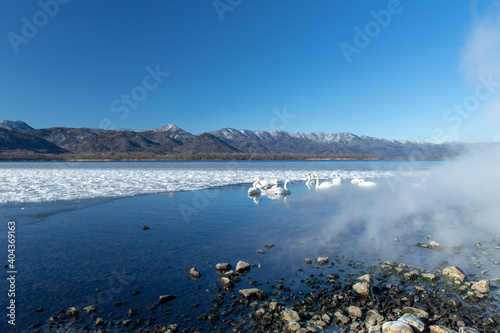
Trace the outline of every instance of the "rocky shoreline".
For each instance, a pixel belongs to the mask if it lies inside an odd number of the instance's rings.
[[[500,280],[473,279],[457,266],[435,267],[431,270],[390,261],[379,262],[366,267],[366,262],[354,262],[350,257],[336,256],[304,259],[308,269],[298,269],[296,273],[300,278],[293,281],[282,278],[274,282],[252,280],[252,270],[261,268],[259,264],[251,265],[243,261],[238,262],[233,271],[231,263],[219,263],[214,268],[220,276],[214,284],[217,293],[212,297],[212,305],[195,319],[185,315],[177,322],[172,322],[173,318],[168,316],[170,310],[164,308],[176,299],[174,295],[161,295],[156,303],[148,306],[147,313],[130,308],[127,315],[104,318],[98,316],[98,305],[90,305],[81,309],[71,308],[48,319],[48,324],[35,323],[32,332],[205,332],[350,332],[451,333],[500,332],[500,315],[498,299],[494,296]],[[206,278],[194,267],[185,274],[193,279]],[[427,247],[417,242],[416,247],[440,249],[441,245],[431,241]],[[339,267],[343,264],[351,268],[347,273]],[[250,280],[250,288],[243,288],[244,280]],[[266,249],[271,249],[275,244],[265,244]],[[193,308],[198,308],[199,304],[192,304]]]

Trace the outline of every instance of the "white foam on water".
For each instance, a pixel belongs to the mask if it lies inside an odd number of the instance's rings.
[[[132,165],[124,163],[116,163],[111,166],[107,165],[83,163],[75,165],[65,163],[44,165],[39,163],[11,165],[7,163],[0,165],[0,204],[15,203],[30,203],[50,201],[86,199],[102,197],[122,197],[176,191],[189,191],[229,185],[252,183],[253,179],[258,176],[262,180],[272,180],[276,178],[281,182],[288,178],[294,181],[306,180],[305,173],[317,174],[323,180],[331,179],[332,175],[338,172],[346,180],[356,176],[372,180],[391,177],[397,174],[406,177],[419,177],[425,174],[425,170],[412,170],[403,172],[395,170],[333,170],[325,167],[317,168],[313,163],[309,169],[287,168],[287,162],[283,162],[277,167],[269,168],[269,164],[261,168],[255,163],[247,166],[241,163],[229,162],[218,164],[208,163],[204,166],[199,164],[192,168],[186,167],[181,168],[167,164],[153,167]]]

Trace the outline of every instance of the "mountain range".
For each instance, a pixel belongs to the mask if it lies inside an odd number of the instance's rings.
[[[0,152],[21,151],[48,154],[77,154],[94,155],[116,153],[138,153],[161,154],[188,153],[244,153],[267,154],[303,154],[326,155],[355,155],[359,154],[386,157],[431,156],[463,150],[466,144],[458,142],[433,143],[409,140],[389,140],[348,133],[339,133],[331,134],[319,132],[312,133],[290,132],[275,130],[262,131],[238,130],[230,128],[194,135],[172,124],[147,130],[108,130],[100,129],[56,127],[44,129],[35,129],[21,121],[0,120]]]

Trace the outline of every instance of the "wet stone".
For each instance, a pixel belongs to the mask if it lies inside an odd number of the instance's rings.
[[[80,312],[74,307],[70,307],[66,312],[67,315],[70,315],[75,317],[79,315]]]
[[[318,257],[316,261],[318,264],[319,265],[324,265],[328,264],[329,260],[329,258],[327,257]]]
[[[348,312],[351,317],[361,318],[362,316],[362,311],[359,307],[355,306],[349,306],[347,309]]]
[[[194,268],[191,268],[189,272],[192,279],[197,279],[201,277],[201,273],[193,267]]]
[[[443,275],[446,277],[456,281],[463,282],[464,282],[465,278],[465,274],[461,269],[456,266],[450,266],[452,267],[445,268],[443,271]]]
[[[298,312],[295,311],[289,308],[285,308],[282,313],[281,317],[283,321],[290,322],[296,322],[300,320],[300,316],[299,316]]]
[[[413,333],[413,331],[411,327],[407,324],[403,322],[397,321],[389,321],[391,322],[387,322],[382,325],[382,329],[383,333]]]
[[[353,285],[353,289],[358,295],[363,297],[367,297],[371,295],[370,286],[371,285],[367,282],[359,282]]]
[[[425,324],[419,318],[412,314],[408,313],[407,313],[398,319],[398,321],[404,322],[410,326],[413,330],[414,332],[418,332],[422,333],[425,329]]]
[[[98,306],[96,305],[89,305],[91,306],[84,307],[83,310],[84,312],[89,314],[94,312],[98,310]]]
[[[246,272],[250,270],[250,264],[246,262],[242,261],[239,261],[236,266],[236,272]]]
[[[415,316],[420,319],[428,319],[429,317],[429,313],[421,309],[420,309],[413,307],[404,307],[402,310],[403,313],[409,313],[414,315]]]
[[[159,302],[160,304],[164,304],[168,303],[172,301],[177,297],[173,295],[162,295],[160,296],[159,297]]]
[[[484,294],[488,294],[490,291],[490,281],[488,280],[480,280],[482,281],[475,282],[473,283],[471,288],[474,290]]]
[[[228,263],[218,263],[217,265],[216,263],[215,269],[218,271],[227,271],[231,269],[232,267],[232,265]]]
[[[429,328],[430,333],[457,333],[456,331],[451,329],[444,326],[438,325],[431,325]]]

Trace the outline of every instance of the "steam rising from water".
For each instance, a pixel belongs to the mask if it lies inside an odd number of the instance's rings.
[[[413,245],[417,242],[428,243],[427,235],[432,235],[432,239],[445,246],[441,257],[457,265],[469,265],[471,261],[465,261],[464,256],[454,257],[450,247],[459,243],[463,248],[473,248],[477,241],[490,248],[498,259],[499,251],[494,249],[500,240],[495,239],[500,233],[500,197],[499,193],[500,181],[500,148],[491,148],[469,152],[452,161],[447,161],[433,169],[423,182],[417,182],[413,179],[390,184],[390,179],[376,187],[363,189],[345,184],[346,190],[327,196],[317,196],[316,200],[336,203],[339,212],[328,218],[320,244],[318,255],[332,254],[339,250],[354,253],[375,253],[385,260],[396,260],[401,254],[409,254],[410,250],[421,250]],[[491,268],[500,278],[500,272],[494,264]],[[424,256],[432,256],[435,251],[425,250]]]

